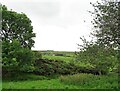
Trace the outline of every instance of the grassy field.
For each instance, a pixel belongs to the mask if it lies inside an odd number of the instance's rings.
[[[65,56],[72,56],[76,53],[74,52],[62,51],[51,51],[47,50],[49,51],[40,51],[41,54],[46,55],[61,54],[63,54]]]
[[[25,81],[11,82],[3,82],[3,89],[66,89],[67,88],[72,89],[76,88],[74,89],[79,88],[79,86],[71,85],[66,85],[60,82],[59,79],[52,79],[50,80],[44,80],[30,81]]]
[[[46,59],[55,60],[59,60],[67,62],[71,62],[75,60],[75,52],[71,52],[61,51],[40,51],[41,55],[42,53],[42,58]]]
[[[46,77],[45,79],[41,79],[39,81],[40,76],[39,78],[38,77],[37,75],[38,80],[37,78],[37,80],[31,80],[31,79],[20,81],[3,81],[3,85],[2,83],[3,89],[117,89],[118,85],[118,79],[117,75],[100,76],[98,76],[90,74],[76,74],[76,75],[60,76],[56,78],[51,78],[51,79]],[[34,76],[33,77],[32,79],[36,77]]]
[[[90,67],[92,66],[88,63],[86,63],[86,64],[79,61],[80,62],[76,61],[75,55],[76,56],[74,52],[60,52],[62,54],[63,53],[65,56],[56,56],[52,54],[58,53],[59,53],[59,52],[55,52],[49,53],[50,52],[47,53],[44,55],[42,55],[43,60],[44,59],[55,60],[64,61],[68,63],[71,63],[69,62],[74,63],[79,66],[86,67]],[[46,52],[42,53],[44,54]],[[66,56],[66,55],[67,55],[68,56]]]
[[[112,73],[114,74],[102,75],[103,76],[99,75],[88,74],[78,73],[80,74],[68,75],[60,75],[54,76],[56,75],[50,76],[45,76],[29,74],[15,76],[16,79],[12,80],[7,78],[7,80],[3,80],[2,84],[2,88],[5,89],[117,89],[118,87],[118,78],[117,74]],[[66,52],[42,52],[42,57],[43,59],[58,60],[64,61],[68,63],[70,62],[74,62],[75,58],[74,52],[64,53]],[[91,66],[88,64],[83,64],[79,62],[78,65],[83,66]],[[61,54],[63,53],[64,55],[62,56],[57,56],[52,54],[59,54],[57,53]]]
[[[67,62],[71,62],[75,60],[75,58],[74,57],[70,57],[58,56],[53,56],[45,55],[44,54],[43,59],[56,60],[58,60]]]

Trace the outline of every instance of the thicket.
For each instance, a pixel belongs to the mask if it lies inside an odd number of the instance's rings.
[[[78,70],[78,66],[75,66],[77,65],[70,63],[66,63],[65,61],[57,60],[53,60],[43,59],[39,59],[37,60],[36,60],[35,64],[35,68],[34,73],[37,74],[42,75],[46,75],[61,74],[65,75],[68,74],[74,74],[78,72],[77,68]]]

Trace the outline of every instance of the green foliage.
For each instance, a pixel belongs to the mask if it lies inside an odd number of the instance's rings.
[[[99,73],[100,74],[106,74],[110,71],[109,70],[114,68],[117,63],[117,58],[116,53],[113,49],[106,47],[106,46],[91,42],[89,42],[84,39],[82,39],[84,43],[82,46],[82,48],[80,50],[79,54],[77,56],[77,60],[84,63],[88,64],[89,63],[93,69],[96,69]],[[79,46],[81,46],[80,44]]]
[[[45,75],[60,74],[73,74],[77,73],[78,70],[75,70],[79,67],[72,63],[67,63],[63,61],[58,60],[54,60],[42,59],[38,59],[40,60],[36,60],[35,65],[35,71],[33,71],[37,74]]]
[[[120,16],[119,18],[120,14],[120,3],[116,1],[117,2],[111,2],[108,0],[109,1],[104,0],[106,1],[102,1],[101,3],[97,2],[96,4],[92,4],[94,8],[94,12],[92,12],[93,16],[94,16],[93,23],[95,29],[95,33],[94,31],[93,35],[96,36],[99,42],[100,43],[105,44],[110,47],[114,48],[118,48],[118,47],[120,44],[120,36],[119,38],[120,34]]]
[[[26,15],[22,13],[18,13],[14,11],[10,10],[9,11],[5,5],[2,5],[2,28],[0,32],[2,39],[2,58],[3,74],[7,72],[17,71],[21,71],[30,72],[34,70],[34,53],[30,50],[34,43],[33,37],[35,37],[35,34],[33,32],[33,27],[31,25],[31,21]]]
[[[14,11],[10,10],[8,10],[6,6],[3,5],[2,8],[2,28],[0,32],[1,35],[2,33],[2,40],[4,40],[10,42],[14,40],[15,39],[20,42],[20,43],[22,47],[26,47],[30,49],[34,44],[33,36],[34,38],[35,36],[35,34],[34,34],[32,29],[34,28],[31,26],[31,20],[23,13],[18,13]]]
[[[30,81],[35,80],[42,80],[46,79],[47,81],[48,78],[44,76],[36,75],[31,73],[21,72],[14,72],[14,75],[6,75],[3,77],[3,81],[23,81],[30,80],[28,81],[32,80]]]
[[[6,41],[3,41],[2,44],[2,54],[3,62],[2,60],[3,69],[9,70],[10,72],[10,70],[19,71],[31,71],[35,68],[33,68],[34,56],[32,51],[27,48],[25,48],[21,47],[20,43],[18,42],[20,41],[14,40],[10,43]]]
[[[83,41],[83,45],[79,45],[80,47],[80,51],[77,56],[77,60],[86,64],[90,63],[88,64],[92,65],[92,69],[94,69],[100,73],[98,74],[106,74],[110,71],[113,71],[114,67],[116,70],[116,67],[115,67],[118,63],[119,52],[116,51],[115,48],[119,49],[119,42],[120,38],[119,37],[120,31],[120,27],[118,26],[120,23],[119,19],[119,15],[120,3],[116,2],[102,1],[104,2],[99,3],[98,1],[96,4],[92,4],[94,8],[94,12],[90,12],[94,15],[93,23],[95,30],[95,31],[91,34],[95,36],[97,40],[93,42],[93,40],[89,42],[84,38],[79,38]]]
[[[42,56],[41,52],[37,51],[32,51],[34,52],[35,60],[43,58],[42,57]]]
[[[94,89],[92,88],[97,89],[106,89],[106,88],[110,89],[114,89],[118,88],[118,76],[114,74],[115,75],[111,74],[113,75],[102,76],[90,74],[76,74],[74,75],[62,76],[59,78],[61,82],[66,83],[64,84],[78,85],[79,87],[82,86],[80,87],[85,88]]]

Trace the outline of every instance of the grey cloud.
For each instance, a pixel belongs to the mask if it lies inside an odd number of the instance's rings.
[[[20,3],[16,2],[13,2],[9,3],[10,6],[13,5],[12,7],[14,7],[18,9],[20,13],[20,11],[21,9],[21,12],[26,13],[27,12],[29,14],[42,17],[52,17],[58,15],[60,11],[60,6],[58,2],[18,2]],[[13,9],[14,11],[14,8]]]

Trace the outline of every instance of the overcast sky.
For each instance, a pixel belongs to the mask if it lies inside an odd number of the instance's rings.
[[[46,50],[65,51],[78,51],[78,47],[77,45],[78,43],[81,44],[80,38],[81,36],[85,36],[88,40],[89,39],[89,35],[92,30],[92,24],[90,23],[92,19],[91,14],[87,11],[92,11],[93,9],[94,8],[90,5],[90,1],[91,2],[95,3],[97,0],[0,0],[2,4],[6,5],[9,8],[7,9],[11,9],[14,11],[18,12],[22,12],[26,14],[30,19],[32,22],[33,30],[35,34],[36,32],[35,44],[33,50]]]

